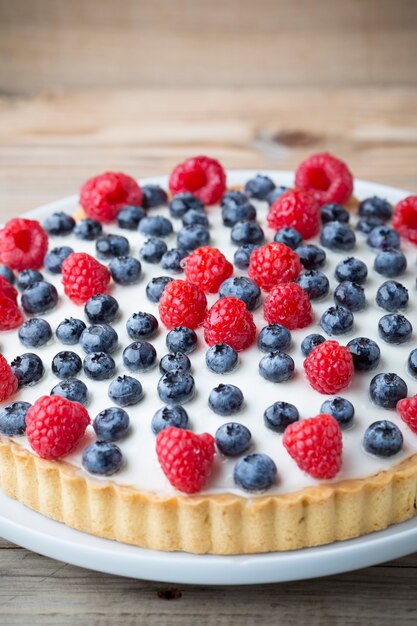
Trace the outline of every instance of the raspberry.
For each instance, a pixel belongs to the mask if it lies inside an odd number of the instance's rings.
[[[131,177],[123,173],[107,172],[86,181],[82,187],[80,193],[80,203],[87,215],[94,219],[104,223],[111,222],[115,220],[120,210],[126,205],[141,206],[142,198],[142,192],[137,182]]]
[[[399,400],[396,406],[396,409],[399,414],[401,418],[409,427],[413,432],[417,434],[417,394],[415,396]]]
[[[26,433],[30,444],[33,449],[42,459],[58,459],[70,453],[76,446],[83,436],[90,421],[89,414],[82,404],[71,401],[59,395],[52,396],[41,396],[30,408],[26,417],[27,428]]]
[[[174,427],[168,427],[160,431],[156,440],[156,453],[163,472],[170,482],[177,490],[190,494],[196,493],[204,487],[212,469],[215,450],[213,437],[208,432],[199,435],[185,429]]]
[[[206,343],[210,346],[217,344],[225,343],[237,351],[241,351],[249,347],[254,341],[256,337],[256,327],[252,315],[247,309],[246,305],[243,301],[233,297],[224,297],[216,301],[207,313],[204,322],[204,336]]]
[[[327,414],[320,414],[316,416],[292,423],[284,431],[283,444],[290,455],[295,461],[300,469],[317,479],[331,479],[340,471],[342,463],[342,449],[343,445],[341,429],[336,419]]]
[[[203,321],[207,306],[207,300],[205,295],[199,286],[192,283],[181,280],[175,280],[168,283],[164,289],[159,304],[159,312],[161,320],[168,329],[172,329],[179,326],[185,326],[192,329],[197,328]]]
[[[198,285],[205,292],[214,293],[218,291],[221,285],[233,272],[233,266],[219,250],[208,246],[204,246],[195,250],[184,259],[181,264],[184,269],[185,276],[188,281]]]
[[[17,291],[4,276],[0,275],[0,294],[1,294],[12,300],[16,305],[17,303],[17,299],[18,293]]]
[[[190,192],[202,201],[206,205],[214,204],[219,201],[225,191],[226,181],[226,175],[224,170],[220,163],[216,160],[205,156],[196,156],[188,159],[182,163],[176,166],[170,176],[169,183],[170,190],[173,195],[185,192]]]
[[[352,356],[348,348],[340,345],[337,341],[332,340],[328,340],[315,347],[304,361],[304,367],[309,383],[316,391],[326,394],[334,394],[348,386],[352,378],[354,369]]]
[[[392,220],[392,224],[399,234],[417,245],[417,196],[409,196],[398,203],[395,207]]]
[[[302,162],[296,170],[295,179],[295,186],[301,189],[305,189],[311,192],[317,200],[321,206],[328,203],[337,203],[342,204],[348,200],[352,194],[353,188],[353,177],[346,164],[329,153],[317,153]]]
[[[66,294],[75,304],[83,304],[92,296],[101,293],[106,293],[110,279],[110,273],[108,269],[94,258],[86,253],[71,253],[65,260],[62,265],[62,280]]]
[[[44,259],[48,246],[48,238],[47,234],[40,224],[34,220],[19,218],[12,218],[0,231],[0,262],[16,270],[21,271],[25,269],[39,269],[43,264]]]
[[[0,289],[0,330],[8,330],[13,329],[21,325],[23,321],[23,319],[19,309],[16,303],[3,292]]]
[[[290,330],[307,327],[313,320],[313,313],[310,300],[306,292],[297,283],[282,283],[274,286],[266,298],[264,304],[264,318],[271,324],[281,323]]]
[[[280,196],[272,205],[269,211],[267,218],[268,225],[273,229],[277,231],[285,227],[293,227],[306,239],[313,237],[319,232],[320,226],[320,208],[318,203],[312,194],[307,191],[301,190],[289,190]]]
[[[4,356],[0,352],[0,402],[6,400],[13,394],[17,391],[18,387],[18,379],[13,373],[11,368]]]
[[[298,255],[290,248],[286,245],[278,242],[271,242],[255,250],[251,255],[248,271],[248,275],[251,279],[255,280],[260,287],[266,291],[269,291],[278,283],[294,281],[300,273],[302,266]]]

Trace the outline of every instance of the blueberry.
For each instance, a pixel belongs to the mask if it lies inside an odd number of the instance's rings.
[[[371,424],[366,430],[363,437],[363,445],[365,450],[371,454],[382,457],[389,457],[399,452],[403,445],[403,437],[401,431],[393,422],[386,420],[380,420]]]
[[[120,470],[124,463],[123,455],[119,447],[114,443],[102,441],[98,441],[91,444],[84,449],[82,455],[82,464],[85,470],[92,474],[99,475],[104,475],[108,476],[113,474]]]
[[[169,331],[166,337],[166,344],[169,351],[174,353],[177,352],[182,352],[186,354],[189,354],[194,351],[197,345],[197,336],[194,330],[184,326],[180,326]]]
[[[194,379],[189,372],[173,371],[172,372],[168,372],[161,377],[158,383],[157,388],[160,399],[166,404],[181,404],[185,403],[193,398],[195,390],[195,386]]]
[[[181,352],[175,353],[169,353],[163,356],[160,361],[159,366],[160,371],[163,375],[168,372],[175,371],[187,372],[191,370],[191,364],[190,360],[187,355]]]
[[[306,244],[297,247],[295,251],[299,257],[301,262],[305,269],[310,270],[314,270],[323,267],[326,261],[326,253],[323,249],[318,246],[311,244]]]
[[[386,343],[399,345],[406,342],[410,339],[413,329],[413,328],[409,320],[402,315],[397,313],[384,315],[379,321],[378,326],[379,335]]]
[[[367,218],[360,218],[356,225],[356,230],[363,233],[368,235],[372,230],[378,226],[383,226],[384,224],[383,220],[375,217],[371,217]]]
[[[230,384],[220,384],[210,392],[208,401],[209,407],[218,415],[226,416],[236,414],[242,407],[244,399],[242,392],[238,387]]]
[[[237,223],[243,221],[251,221],[256,220],[257,214],[256,210],[254,206],[248,202],[244,204],[232,204],[230,203],[222,207],[222,220],[224,225],[228,227],[233,227]]]
[[[102,233],[103,229],[101,223],[91,218],[87,218],[79,221],[76,225],[74,229],[74,235],[79,239],[87,241],[92,241],[98,238]]]
[[[247,427],[237,422],[230,422],[220,426],[215,433],[215,440],[217,447],[221,453],[227,456],[237,456],[245,452],[249,449],[251,442],[251,433]]]
[[[88,392],[87,387],[84,382],[78,379],[74,378],[69,378],[71,379],[62,380],[56,385],[53,388],[50,393],[52,395],[58,395],[63,397],[71,401],[79,402],[85,406],[87,402]]]
[[[306,292],[311,300],[315,300],[323,298],[329,293],[329,281],[326,275],[322,272],[318,270],[307,270],[309,271],[302,272],[295,282]]]
[[[338,263],[335,270],[335,277],[340,282],[348,280],[355,282],[362,285],[367,281],[368,271],[366,264],[361,260],[354,257],[348,257]]]
[[[39,347],[45,345],[52,337],[52,330],[50,325],[46,320],[39,318],[33,318],[25,321],[19,329],[18,334],[21,343],[26,347]]]
[[[269,206],[270,206],[277,200],[286,192],[290,190],[290,188],[282,185],[276,187],[267,195],[266,200],[267,201]]]
[[[238,247],[234,254],[234,262],[235,266],[239,269],[244,270],[248,268],[251,254],[254,250],[258,248],[258,246],[254,244],[244,244]]]
[[[111,400],[116,404],[122,407],[134,405],[138,403],[143,398],[143,389],[141,383],[134,377],[123,375],[116,378],[111,382],[108,390],[108,394]]]
[[[49,235],[56,236],[64,236],[70,234],[73,230],[76,224],[74,218],[64,212],[56,212],[46,218],[43,224],[43,228]]]
[[[66,379],[75,377],[82,369],[82,361],[78,354],[70,351],[61,351],[53,357],[51,365],[52,372],[59,378]]]
[[[244,489],[250,491],[261,491],[270,488],[276,480],[277,470],[275,463],[270,457],[265,454],[250,454],[240,459],[235,466],[234,473],[234,479],[235,483]]]
[[[75,318],[69,317],[71,318],[65,318],[58,326],[56,330],[56,335],[60,342],[66,345],[74,345],[78,343],[80,339],[82,333],[86,328],[86,324],[82,320]]]
[[[102,260],[110,260],[115,257],[124,256],[129,255],[130,247],[128,239],[124,236],[112,234],[101,235],[97,240],[95,245],[97,257]]]
[[[6,406],[0,410],[0,433],[9,436],[14,436],[23,435],[26,430],[26,416],[31,404],[27,402],[17,401]]]
[[[303,356],[307,357],[313,349],[325,341],[325,339],[321,334],[310,334],[303,339],[301,343],[301,349]]]
[[[417,348],[410,352],[407,363],[409,373],[415,378],[417,378]]]
[[[329,335],[342,335],[352,330],[354,321],[353,315],[350,310],[340,305],[329,307],[322,315],[320,321],[320,325],[325,332]]]
[[[237,245],[250,244],[262,244],[265,240],[264,232],[259,224],[254,221],[246,221],[237,222],[232,228],[231,233],[231,242]]]
[[[210,235],[208,229],[200,224],[195,223],[184,227],[177,234],[177,246],[190,252],[199,247],[209,245],[210,241]]]
[[[171,221],[164,217],[159,215],[154,216],[147,216],[142,219],[139,224],[138,228],[139,232],[146,236],[159,237],[167,237],[173,233],[173,227]]]
[[[335,203],[329,203],[321,206],[320,213],[321,221],[324,225],[329,222],[337,222],[348,223],[350,217],[349,213],[342,205]]]
[[[407,260],[404,254],[399,250],[387,248],[388,249],[381,250],[376,256],[374,262],[374,270],[378,273],[389,278],[393,278],[399,276],[405,272],[407,265]]]
[[[60,274],[62,271],[62,265],[66,258],[74,251],[71,247],[65,246],[56,247],[49,251],[46,255],[44,261],[44,265],[47,270],[51,273],[56,274]]]
[[[162,269],[169,271],[172,273],[179,273],[183,271],[183,266],[182,268],[181,262],[188,254],[184,249],[174,248],[167,251],[162,257],[161,261],[161,265]]]
[[[138,282],[141,275],[141,265],[140,261],[130,256],[125,256],[123,257],[117,257],[112,260],[109,265],[109,269],[114,282],[121,285],[132,285]]]
[[[107,294],[97,294],[89,298],[84,307],[84,311],[88,319],[92,324],[103,323],[109,323],[115,320],[119,309],[118,301],[114,297]]]
[[[39,356],[33,353],[25,353],[17,357],[11,362],[11,368],[19,383],[19,387],[32,385],[39,381],[43,377],[44,371],[44,367],[42,361]]]
[[[120,210],[117,216],[117,223],[119,228],[133,231],[137,230],[140,222],[146,215],[146,211],[142,207],[127,205]]]
[[[297,408],[292,404],[282,401],[277,401],[266,409],[263,416],[265,426],[271,430],[278,433],[283,433],[289,425],[299,420],[299,413]]]
[[[150,280],[146,287],[146,295],[148,299],[152,302],[156,304],[158,303],[167,284],[173,280],[170,276],[159,276]]]
[[[14,273],[8,266],[0,264],[0,276],[3,276],[9,283],[13,285],[15,282],[15,277]]]
[[[290,355],[280,351],[274,351],[276,352],[271,352],[262,358],[259,363],[259,372],[262,377],[269,381],[277,383],[287,381],[293,377],[295,369],[294,361]]]
[[[260,331],[258,338],[258,346],[260,350],[264,352],[285,351],[291,346],[291,333],[286,327],[280,324],[269,324]]]
[[[111,353],[116,350],[118,343],[118,337],[117,333],[110,325],[104,324],[96,324],[86,328],[85,328],[80,337],[80,342],[86,353],[101,352]]]
[[[166,192],[163,188],[158,185],[154,184],[141,185],[142,195],[142,206],[146,209],[155,208],[167,204],[168,196]]]
[[[180,218],[184,216],[188,211],[193,210],[204,212],[204,205],[201,200],[191,193],[186,192],[175,195],[172,199],[169,204],[169,210],[171,217],[176,218]]]
[[[21,299],[22,306],[25,312],[29,314],[33,314],[44,313],[55,308],[58,301],[58,294],[54,285],[44,281],[39,281],[26,288],[22,294]]]
[[[143,312],[136,313],[133,313],[128,319],[126,323],[126,327],[129,337],[135,340],[149,339],[157,333],[158,327],[158,322],[155,316],[149,313]]]
[[[392,228],[387,226],[381,225],[383,226],[377,226],[371,230],[367,238],[367,243],[370,248],[377,250],[383,250],[388,248],[399,249],[400,247],[400,238],[397,232]]]
[[[390,280],[391,281],[386,281],[379,286],[376,296],[376,303],[382,308],[390,312],[394,312],[407,307],[409,298],[408,291],[402,284],[396,281]]]
[[[152,368],[156,362],[156,350],[151,343],[144,341],[139,342],[133,342],[126,347],[123,352],[123,363],[126,368],[134,372],[145,372]]]
[[[238,362],[238,356],[236,351],[230,346],[224,343],[212,345],[207,351],[205,357],[205,361],[208,368],[214,373],[221,374],[232,371],[236,366]]]
[[[336,304],[345,307],[353,312],[362,310],[366,305],[365,292],[363,286],[351,281],[342,281],[336,288],[334,292],[334,300]]]
[[[108,354],[104,352],[91,352],[93,353],[88,353],[84,359],[83,366],[86,376],[91,379],[100,381],[109,379],[114,375],[116,367],[114,359]]]
[[[354,417],[354,408],[351,402],[348,400],[339,396],[334,397],[334,398],[326,400],[321,407],[320,412],[332,415],[338,422],[341,427],[345,428],[351,425]]]
[[[159,409],[154,415],[151,422],[151,428],[154,434],[157,434],[166,428],[171,426],[173,427],[187,429],[189,419],[186,410],[180,405],[171,405],[169,406],[165,406]]]
[[[337,251],[348,251],[354,248],[356,241],[355,232],[346,224],[341,222],[333,221],[334,222],[329,222],[324,225],[321,231],[320,238],[320,243],[327,248]]]
[[[230,206],[234,206],[243,205],[248,202],[248,196],[241,191],[237,190],[230,190],[225,192],[221,200],[221,207]]]
[[[244,276],[232,277],[225,280],[221,285],[219,291],[219,297],[233,297],[243,301],[250,312],[255,309],[261,304],[261,292],[259,287],[256,282]]]
[[[380,349],[377,343],[371,339],[364,337],[357,337],[348,342],[347,346],[352,356],[354,368],[358,371],[369,371],[374,369],[378,366],[380,359]]]
[[[406,397],[408,392],[407,386],[404,380],[394,373],[379,373],[371,381],[369,390],[372,401],[377,405],[387,409],[395,409],[398,401]]]
[[[303,243],[303,238],[299,231],[292,227],[284,227],[277,231],[274,237],[274,241],[285,244],[292,249],[295,250],[300,247]]]
[[[116,441],[124,437],[127,433],[129,429],[129,417],[127,413],[124,409],[117,407],[111,407],[101,411],[95,418],[93,422],[93,427],[97,436],[100,441],[111,442]]]
[[[139,251],[139,256],[142,261],[149,263],[156,264],[160,262],[162,257],[168,249],[167,244],[162,240],[156,237],[151,237],[146,240],[142,246]]]
[[[24,291],[25,290],[36,283],[43,281],[43,275],[39,271],[31,269],[26,269],[19,273],[17,280],[17,286],[20,291]]]
[[[364,199],[360,202],[359,207],[359,216],[366,218],[376,218],[380,219],[385,222],[391,219],[393,208],[392,206],[386,199],[375,196]]]
[[[268,176],[258,174],[247,181],[244,187],[245,194],[249,197],[255,198],[259,200],[265,200],[268,195],[275,189],[276,185]]]
[[[206,228],[210,227],[209,226],[209,221],[206,214],[203,211],[195,209],[191,209],[186,212],[182,218],[182,222],[183,226],[188,226],[198,224]]]

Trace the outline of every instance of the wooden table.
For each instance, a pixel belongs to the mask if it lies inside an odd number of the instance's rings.
[[[228,168],[292,168],[310,152],[327,149],[346,159],[356,176],[417,191],[417,88],[329,90],[331,91],[262,89],[258,90],[149,90],[43,95],[28,98],[0,97],[0,220],[46,202],[75,192],[87,177],[106,169],[119,169],[138,176],[169,172],[173,165],[190,154],[205,153],[218,157]],[[48,559],[2,541],[0,545],[0,624],[82,624],[87,622],[105,624],[194,624],[262,625],[266,624],[357,625],[399,626],[417,623],[417,555],[356,572],[310,581],[242,588],[228,588],[168,585],[125,579],[89,571]]]

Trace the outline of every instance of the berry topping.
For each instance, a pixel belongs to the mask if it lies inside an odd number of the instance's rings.
[[[254,244],[244,244],[239,246],[234,255],[234,263],[237,268],[244,270],[248,268],[250,261],[250,257],[253,251],[259,247]]]
[[[224,343],[212,345],[207,351],[205,358],[207,367],[214,373],[221,374],[232,371],[236,366],[238,362],[238,354],[232,347]]]
[[[138,227],[139,223],[146,215],[145,210],[141,207],[137,206],[127,205],[122,208],[117,215],[117,222],[118,226],[122,229],[136,231]]]
[[[401,283],[391,280],[381,284],[378,289],[376,295],[376,303],[382,308],[390,312],[396,312],[400,309],[403,309],[407,307],[409,299],[408,290]]]
[[[408,371],[412,377],[417,378],[417,348],[410,352],[407,362]]]
[[[62,264],[65,259],[74,251],[71,247],[64,246],[54,248],[47,253],[45,257],[44,262],[45,267],[50,273],[55,274],[60,274],[62,271]]]
[[[309,192],[301,190],[290,190],[283,194],[270,208],[267,219],[269,227],[276,231],[284,227],[292,227],[296,229],[304,239],[308,239],[318,233],[320,227],[319,210],[319,205],[315,199]]]
[[[93,380],[99,381],[106,380],[113,377],[116,369],[116,365],[114,359],[108,354],[104,352],[93,352],[88,354],[84,359],[83,366],[84,371],[87,377]]]
[[[129,205],[140,206],[142,201],[142,193],[140,187],[134,179],[122,173],[107,172],[86,181],[82,187],[80,193],[80,203],[86,214],[90,217],[103,223],[111,222],[115,220],[119,212],[124,206]]]
[[[277,242],[272,242],[260,247],[251,254],[248,272],[249,277],[256,281],[260,287],[266,291],[270,291],[276,284],[280,283],[291,282],[297,278],[302,268],[298,255],[290,248],[284,244]]]
[[[206,246],[196,249],[187,256],[182,263],[184,270],[186,280],[199,286],[205,293],[214,293],[218,291],[223,282],[230,277],[233,272],[233,266],[218,249]]]
[[[396,409],[399,414],[401,418],[409,427],[413,432],[417,434],[417,395],[409,398],[404,398],[400,400],[397,404]]]
[[[118,344],[118,337],[117,333],[110,325],[104,324],[96,324],[84,329],[81,335],[80,340],[81,345],[86,353],[99,352],[113,353],[116,349]]]
[[[180,326],[171,330],[166,337],[166,344],[169,351],[173,353],[180,352],[188,354],[194,351],[197,345],[197,336],[193,329],[184,326]]]
[[[247,181],[244,188],[244,191],[247,196],[259,200],[265,200],[270,193],[275,189],[275,183],[267,176],[258,174]]]
[[[106,293],[110,279],[110,271],[93,257],[86,253],[78,253],[74,252],[64,262],[62,266],[62,280],[64,287],[65,294],[76,304],[83,304],[94,295],[101,293]]]
[[[198,285],[181,280],[175,280],[166,285],[159,302],[159,314],[162,322],[169,330],[182,325],[193,329],[197,328],[203,321],[207,307],[207,300],[205,294]]]
[[[88,391],[87,387],[84,382],[78,379],[74,378],[68,378],[70,379],[63,380],[53,387],[50,393],[51,396],[56,395],[63,397],[73,402],[79,402],[85,406],[87,403],[88,395]]]
[[[215,433],[215,442],[220,452],[226,456],[237,456],[247,451],[251,443],[251,433],[247,427],[237,422],[230,422],[220,426]]]
[[[185,192],[177,194],[173,197],[169,204],[169,210],[171,217],[178,219],[184,217],[189,211],[193,210],[203,214],[204,215],[205,208],[203,202],[193,194],[189,192]]]
[[[377,226],[371,230],[366,240],[369,247],[375,250],[394,249],[400,249],[400,238],[397,232],[393,228],[383,225],[381,226]]]
[[[177,352],[173,353],[169,353],[163,356],[160,361],[159,365],[159,369],[162,374],[169,372],[176,371],[187,372],[191,370],[191,362],[188,356],[182,352]]]
[[[17,357],[12,361],[10,366],[14,375],[18,379],[19,387],[32,385],[39,381],[44,376],[44,367],[42,361],[39,356],[33,353],[26,353]]]
[[[320,411],[323,413],[329,414],[337,420],[341,428],[345,428],[351,425],[354,415],[354,408],[351,402],[348,400],[339,396],[334,397],[334,398],[326,400],[322,405]]]
[[[198,223],[195,222],[184,227],[177,233],[177,246],[190,252],[197,248],[210,245],[210,234],[208,228]]]
[[[102,233],[103,229],[101,223],[97,221],[90,218],[85,218],[87,219],[80,220],[76,225],[74,229],[74,235],[79,239],[86,241],[92,241],[98,238]]]
[[[110,260],[115,257],[124,256],[128,255],[130,250],[130,245],[128,239],[124,236],[112,234],[101,235],[97,240],[95,245],[97,257],[102,260]]]
[[[125,436],[129,429],[129,417],[127,413],[124,409],[117,407],[111,407],[101,411],[95,418],[93,422],[93,428],[99,440],[109,442],[117,441]]]
[[[390,344],[394,344],[398,345],[407,342],[411,336],[413,328],[408,319],[402,315],[397,313],[393,313],[382,316],[378,323],[378,329],[380,337],[386,342]]]
[[[327,334],[336,336],[344,334],[352,330],[354,321],[353,315],[349,309],[340,305],[336,305],[325,310],[320,319],[320,325]]]
[[[195,385],[193,377],[189,373],[176,370],[177,371],[168,372],[161,377],[157,385],[157,389],[160,399],[166,404],[183,404],[189,401],[193,398],[195,390]]]
[[[258,338],[258,346],[260,350],[264,352],[285,351],[291,346],[291,333],[286,327],[280,324],[271,324],[261,329]]]
[[[169,406],[165,406],[159,409],[154,415],[151,422],[151,428],[154,434],[157,434],[164,429],[170,426],[187,429],[189,419],[186,410],[180,405],[171,405]]]
[[[22,294],[21,299],[22,306],[25,312],[29,314],[35,314],[44,313],[53,309],[54,309],[58,301],[58,294],[54,285],[44,281],[39,281],[26,288]]]
[[[181,273],[183,270],[182,262],[187,256],[187,251],[179,248],[173,248],[164,253],[161,259],[161,265],[162,269],[169,271],[172,273]]]
[[[282,324],[290,330],[307,327],[313,320],[313,313],[311,304],[308,295],[298,284],[292,283],[283,283],[274,286],[264,301],[264,316],[268,323],[273,324]]]
[[[17,401],[19,402],[14,402],[6,406],[0,410],[0,433],[9,436],[16,436],[23,435],[26,430],[26,416],[31,404],[27,402]]]
[[[295,228],[291,227],[284,227],[277,231],[274,237],[274,241],[285,244],[289,247],[294,250],[301,246],[303,243],[303,237]]]
[[[349,251],[355,247],[356,239],[355,233],[347,224],[335,221],[337,222],[328,222],[323,227],[320,236],[320,243],[325,247],[337,251]]]
[[[82,369],[82,361],[78,354],[70,351],[61,351],[54,356],[51,365],[52,372],[59,378],[66,379],[75,377]]]
[[[348,348],[340,345],[337,341],[326,341],[313,348],[304,362],[304,367],[308,381],[313,388],[320,393],[329,394],[334,394],[347,387],[351,381],[354,369],[352,356]]]
[[[363,438],[363,446],[366,452],[381,457],[389,457],[399,452],[403,445],[403,437],[401,431],[393,422],[386,420],[381,420],[373,423],[366,429]]]
[[[317,153],[304,160],[298,167],[295,174],[295,185],[297,188],[309,190],[315,197],[321,205],[329,203],[337,203],[344,204],[350,197],[353,190],[353,177],[346,164],[329,153]]]
[[[173,281],[172,277],[166,276],[162,276],[151,279],[146,287],[146,295],[148,299],[152,302],[156,304],[160,301],[162,294],[167,284]]]
[[[0,330],[8,330],[16,328],[22,324],[23,319],[20,311],[18,307],[12,299],[6,296],[4,292],[0,290]]]
[[[283,433],[289,425],[299,420],[299,413],[297,408],[293,405],[289,403],[281,401],[277,401],[266,409],[264,413],[264,423],[266,427],[275,432]]]
[[[73,230],[75,226],[75,221],[73,217],[69,215],[64,212],[56,212],[51,215],[47,217],[43,224],[44,229],[49,235],[56,236],[64,236],[70,234]]]
[[[109,398],[117,405],[123,407],[135,405],[143,398],[143,389],[141,383],[134,377],[123,375],[124,376],[119,376],[111,382],[108,391]]]
[[[169,178],[169,186],[170,192],[174,195],[183,192],[190,192],[207,205],[214,204],[219,201],[224,193],[226,184],[226,175],[224,170],[220,163],[214,159],[204,156],[198,156],[188,159],[175,167]]]
[[[142,206],[146,209],[154,208],[167,204],[168,198],[166,191],[158,185],[154,184],[148,184],[141,187],[142,193]]]
[[[17,291],[7,279],[2,275],[0,275],[0,294],[13,301],[14,304],[18,304],[17,303],[18,292]]]
[[[326,341],[324,336],[317,334],[313,333],[306,336],[302,341],[301,345],[301,349],[303,356],[307,357],[314,348]]]
[[[321,248],[315,245],[311,244],[307,244],[297,247],[295,250],[300,259],[301,263],[305,269],[310,270],[315,270],[321,268],[325,264],[326,258],[326,252]]]
[[[369,371],[375,369],[379,363],[381,351],[377,343],[371,339],[364,337],[357,337],[348,342],[347,347],[351,353],[355,370],[360,371]]]
[[[409,196],[398,203],[395,207],[392,221],[392,225],[400,235],[414,243],[417,243],[417,196]]]
[[[39,347],[45,345],[52,337],[52,330],[49,323],[45,320],[40,318],[31,318],[33,319],[26,320],[19,329],[18,335],[21,342],[25,347]]]
[[[119,309],[118,301],[113,297],[107,294],[101,294],[101,293],[92,296],[86,303],[84,307],[84,312],[90,323],[94,324],[103,323],[110,323],[115,319]]]
[[[138,228],[139,232],[146,236],[155,237],[167,237],[173,233],[173,227],[171,222],[166,218],[157,214],[156,216],[148,216],[143,218],[140,222]]]
[[[336,288],[334,292],[334,300],[336,304],[344,307],[354,312],[365,308],[366,303],[364,287],[354,282],[348,281],[342,281]]]
[[[375,196],[364,199],[360,202],[358,210],[360,216],[366,218],[376,218],[380,219],[385,222],[391,219],[393,208],[392,206],[386,199]]]
[[[0,352],[0,402],[6,400],[13,394],[17,391],[19,385],[19,381],[13,372],[12,369],[3,355]]]
[[[114,258],[110,263],[109,266],[110,273],[115,283],[122,285],[132,285],[138,282],[141,275],[141,265],[140,261],[130,256],[122,256]]]
[[[349,212],[341,205],[336,203],[329,203],[322,206],[320,211],[320,215],[322,223],[324,224],[335,221],[339,222],[348,223],[350,218]]]
[[[300,276],[296,279],[296,283],[306,292],[310,300],[318,300],[324,298],[329,292],[329,281],[326,275],[322,272],[318,270],[309,270],[300,274]]]
[[[256,309],[261,304],[261,292],[258,284],[254,281],[244,276],[239,276],[230,278],[224,281],[220,287],[219,292],[219,297],[234,297],[243,301],[246,305],[249,311]]]
[[[248,491],[262,491],[271,487],[276,480],[277,474],[277,469],[275,463],[268,455],[256,453],[250,454],[242,458],[236,463],[234,471],[234,482],[239,486]]]
[[[291,356],[283,352],[278,351],[274,352],[271,352],[262,358],[259,363],[259,372],[262,377],[269,381],[276,383],[287,381],[293,377],[295,369],[295,363]]]
[[[204,320],[204,336],[206,343],[210,346],[220,343],[226,343],[238,352],[247,348],[255,341],[256,335],[256,327],[252,315],[247,309],[246,304],[239,299],[232,297],[218,299],[208,311]]]
[[[124,349],[123,354],[123,365],[129,370],[135,372],[145,372],[152,368],[156,362],[156,351],[152,344],[146,341],[140,341],[138,342],[133,342]]]
[[[17,279],[17,287],[22,293],[23,291],[37,282],[43,281],[43,275],[39,271],[31,269],[24,269],[19,275]]]
[[[28,268],[33,269],[39,269],[43,264],[48,245],[48,236],[40,224],[34,220],[19,218],[12,218],[0,231],[0,262],[15,270],[21,271]]]
[[[155,316],[149,313],[143,312],[132,313],[126,323],[126,327],[129,337],[135,340],[140,340],[152,338],[157,333],[158,327],[158,322]]]
[[[0,264],[0,276],[4,277],[12,286],[15,282],[15,275],[11,268],[5,265]]]
[[[82,456],[82,465],[90,474],[110,476],[120,470],[124,463],[124,457],[119,447],[115,444],[111,442],[102,441],[98,441],[84,448]]]
[[[255,207],[247,201],[242,204],[236,204],[229,202],[222,206],[222,220],[224,225],[228,227],[232,227],[239,222],[246,221],[251,221],[256,220],[257,214]]]
[[[244,399],[243,395],[240,389],[234,385],[230,384],[220,384],[210,392],[208,402],[210,408],[218,415],[227,416],[235,414],[240,411],[243,405]]]
[[[362,285],[367,281],[368,271],[366,264],[362,261],[354,257],[348,257],[338,263],[335,270],[335,278],[340,282],[348,280],[356,283]]]
[[[394,373],[379,373],[371,381],[369,389],[371,398],[374,403],[386,409],[394,409],[399,401],[407,396],[408,391],[406,383],[401,377]]]
[[[206,215],[203,211],[195,209],[189,209],[184,215],[182,219],[182,223],[184,227],[186,226],[197,225],[197,224],[207,229],[209,227],[209,223],[208,219]]]
[[[250,220],[238,221],[232,228],[231,233],[231,242],[238,246],[246,244],[253,244],[258,245],[263,243],[265,239],[264,233],[261,227],[257,222]]]

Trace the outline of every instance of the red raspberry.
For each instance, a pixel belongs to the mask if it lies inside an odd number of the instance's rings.
[[[169,183],[170,192],[174,195],[183,192],[190,192],[199,198],[206,205],[214,204],[220,200],[226,188],[226,175],[224,170],[220,163],[216,160],[205,156],[196,156],[188,159],[182,163],[176,166],[170,176]]]
[[[0,276],[0,294],[1,294],[7,297],[12,300],[15,304],[17,304],[17,300],[18,294],[17,290],[13,287],[9,281],[1,275]]]
[[[126,205],[140,206],[142,201],[142,191],[135,179],[123,173],[107,172],[86,181],[82,187],[80,193],[80,203],[87,215],[92,218],[101,222],[105,223],[114,221],[119,211]]]
[[[308,239],[314,236],[319,232],[320,226],[320,208],[318,203],[312,194],[307,191],[301,190],[289,190],[280,196],[272,205],[267,216],[267,220],[269,227],[277,231],[286,226],[294,227],[302,235],[304,239]]]
[[[177,490],[190,494],[200,491],[206,483],[212,469],[215,450],[213,437],[209,433],[196,434],[188,430],[174,427],[168,427],[159,432],[156,441],[156,453],[163,472],[170,482]]]
[[[196,249],[192,252],[183,260],[182,264],[187,281],[198,285],[204,292],[213,293],[218,291],[223,281],[230,277],[233,272],[233,266],[218,249],[207,246]]]
[[[12,218],[0,231],[0,262],[16,270],[21,271],[25,269],[39,269],[43,264],[44,259],[48,246],[48,236],[38,221],[21,218]]]
[[[101,293],[106,293],[110,279],[110,271],[93,257],[86,253],[71,253],[65,260],[62,265],[62,280],[66,294],[75,304],[83,304],[92,296]]]
[[[86,429],[90,422],[88,411],[79,403],[70,401],[63,397],[55,395],[53,396],[41,396],[30,408],[26,417],[27,428],[26,433],[30,444],[33,449],[43,459],[58,459],[70,453],[77,445],[85,433]]]
[[[241,351],[247,348],[255,341],[256,335],[256,328],[252,314],[248,311],[244,302],[234,297],[224,297],[216,301],[207,313],[204,322],[204,336],[206,343],[210,346],[221,343],[226,343],[237,351]]]
[[[298,276],[302,268],[300,260],[297,254],[290,248],[284,244],[276,242],[271,242],[253,251],[250,257],[248,272],[249,277],[257,282],[260,287],[266,291],[269,291],[278,283],[294,281]]]
[[[11,368],[4,356],[0,352],[0,402],[6,400],[17,391],[18,387],[18,379],[13,373]]]
[[[0,291],[0,330],[8,330],[16,328],[22,324],[23,320],[21,313],[17,305],[11,298],[7,297],[4,292]]]
[[[310,300],[306,292],[297,283],[282,283],[273,287],[264,302],[264,318],[271,324],[279,323],[285,325],[290,331],[299,328],[303,328],[310,324],[313,320],[313,313]]]
[[[311,192],[315,197],[321,206],[327,203],[338,203],[343,204],[349,199],[352,194],[353,188],[353,177],[346,164],[329,153],[317,153],[302,162],[296,170],[295,179],[295,186],[301,189],[305,189]]]
[[[398,402],[396,406],[397,411],[402,419],[409,427],[413,432],[417,434],[417,394],[415,396],[403,399]]]
[[[300,469],[317,479],[331,479],[340,471],[342,463],[342,449],[343,445],[341,429],[336,419],[327,414],[321,414],[290,424],[285,430],[283,438],[283,444],[290,455],[295,461]]]
[[[392,225],[400,235],[414,243],[417,244],[417,196],[409,196],[398,203],[395,207],[392,220]]]
[[[174,280],[167,284],[162,294],[159,304],[159,312],[161,320],[168,329],[183,325],[189,328],[196,329],[203,321],[207,306],[207,300],[205,294],[198,285],[181,280]]]
[[[326,394],[334,394],[348,386],[352,378],[354,370],[352,356],[348,348],[333,340],[327,340],[313,349],[304,362],[304,367],[309,383],[316,391]]]

